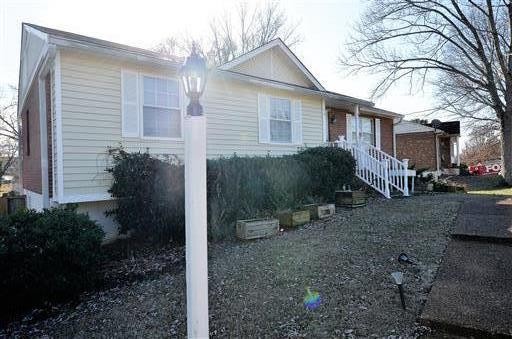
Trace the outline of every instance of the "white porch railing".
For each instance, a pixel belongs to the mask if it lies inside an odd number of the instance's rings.
[[[393,189],[400,191],[405,196],[409,196],[408,177],[416,175],[412,171],[408,170],[408,158],[401,161],[378,149],[372,145],[364,142],[356,143],[349,142],[342,137],[333,144],[350,152],[356,160],[356,175],[362,180],[382,194],[387,198],[391,198],[390,191]]]

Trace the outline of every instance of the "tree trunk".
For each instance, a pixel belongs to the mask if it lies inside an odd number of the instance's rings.
[[[512,105],[507,105],[505,112],[501,120],[501,149],[502,165],[502,169],[503,175],[508,184],[512,184]]]

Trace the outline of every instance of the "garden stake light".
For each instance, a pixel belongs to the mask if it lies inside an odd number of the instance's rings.
[[[409,258],[407,254],[402,252],[398,257],[398,261],[401,263],[405,263],[409,264],[416,265],[416,264],[413,260]]]
[[[205,338],[209,337],[208,314],[208,280],[207,257],[207,208],[206,185],[206,121],[199,100],[205,88],[207,70],[205,60],[197,53],[194,45],[191,54],[187,59],[181,70],[181,77],[185,93],[190,100],[187,110],[187,115],[184,122],[185,166],[185,208],[186,242],[187,329],[187,338]]]
[[[405,300],[403,289],[403,273],[401,272],[394,272],[390,274],[393,278],[395,282],[395,283],[398,287],[401,301],[402,307],[404,310],[406,309]]]

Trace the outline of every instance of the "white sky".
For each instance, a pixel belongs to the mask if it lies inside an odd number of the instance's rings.
[[[22,22],[27,22],[144,48],[150,48],[168,36],[186,33],[193,37],[204,36],[210,19],[232,9],[238,4],[234,1],[194,0],[167,1],[153,0],[136,1],[98,0],[77,1],[71,0],[0,0],[0,88],[11,84],[16,85],[18,80],[19,54]],[[296,54],[324,86],[330,90],[365,99],[369,98],[371,89],[375,84],[375,79],[366,74],[347,77],[341,69],[337,61],[345,42],[351,33],[351,28],[365,7],[365,1],[355,0],[321,1],[310,0],[306,1],[282,0],[281,5],[292,22],[300,22],[299,31],[303,38],[303,42],[295,48]],[[410,95],[406,88],[395,88],[384,97],[375,100],[378,107],[404,114],[424,110],[431,107],[430,95],[426,93]],[[442,116],[428,116],[429,120],[436,117],[443,120]],[[416,114],[406,118],[422,117]]]

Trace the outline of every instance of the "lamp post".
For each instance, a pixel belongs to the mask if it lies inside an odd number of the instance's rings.
[[[208,319],[208,278],[207,255],[207,208],[206,185],[206,121],[199,100],[205,88],[207,70],[205,60],[196,51],[195,47],[181,69],[181,77],[185,93],[190,100],[184,122],[185,168],[185,208],[186,230],[186,275],[187,297],[187,338],[207,338],[209,334]]]

